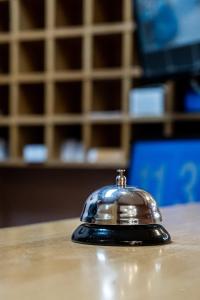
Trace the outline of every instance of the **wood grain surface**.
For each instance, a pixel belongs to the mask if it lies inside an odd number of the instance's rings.
[[[70,238],[73,230],[80,223],[77,219],[18,227],[9,228],[0,230],[0,299],[5,300],[17,299],[24,300],[66,299],[68,300],[81,299],[85,300],[94,299],[108,300],[113,299],[146,299],[150,300],[157,299],[167,300],[190,299],[200,299],[200,205],[193,204],[185,206],[177,206],[163,209],[164,224],[171,234],[174,243],[163,246],[139,247],[110,247],[79,245],[71,242]]]

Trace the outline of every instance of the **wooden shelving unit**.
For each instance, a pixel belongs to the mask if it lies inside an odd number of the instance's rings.
[[[24,145],[28,143],[41,143],[46,145],[48,149],[48,159],[44,166],[85,167],[90,166],[85,155],[84,163],[65,163],[60,160],[60,146],[68,139],[75,139],[83,144],[86,153],[92,148],[120,150],[121,156],[120,161],[107,163],[106,167],[126,166],[129,158],[130,145],[133,140],[144,136],[151,137],[169,137],[178,132],[182,123],[191,123],[191,130],[200,119],[199,115],[187,115],[173,105],[174,85],[170,82],[166,83],[166,114],[159,118],[132,118],[128,112],[128,96],[130,88],[139,85],[142,71],[138,63],[135,38],[135,26],[132,16],[132,0],[126,0],[20,0],[0,0],[0,57],[4,57],[0,61],[0,138],[6,140],[9,154],[7,161],[0,163],[3,166],[24,166],[22,153]],[[95,162],[92,167],[104,166],[103,162]]]

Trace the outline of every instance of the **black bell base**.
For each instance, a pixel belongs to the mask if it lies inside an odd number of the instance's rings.
[[[171,239],[170,235],[163,226],[159,224],[139,225],[103,225],[85,224],[81,224],[74,232],[72,236],[72,241],[77,243],[94,245],[115,246],[142,246],[159,245],[171,243]]]

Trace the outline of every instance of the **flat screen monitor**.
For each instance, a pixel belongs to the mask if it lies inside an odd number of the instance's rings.
[[[198,75],[200,71],[200,0],[133,0],[134,8],[137,24],[140,49],[140,55],[145,77],[152,77],[165,76],[182,73]]]
[[[131,160],[128,179],[129,184],[143,189],[151,193],[160,206],[164,206],[176,204],[200,201],[200,140],[173,140],[169,141],[142,141],[134,144],[131,151]]]

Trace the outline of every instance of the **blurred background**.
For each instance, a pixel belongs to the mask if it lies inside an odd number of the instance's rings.
[[[161,206],[200,201],[200,195],[200,95],[200,0],[20,0],[0,0],[0,227],[12,226],[79,216],[86,198],[91,192],[103,185],[114,184],[116,168],[127,168],[129,184],[139,186],[146,189],[152,193]]]

